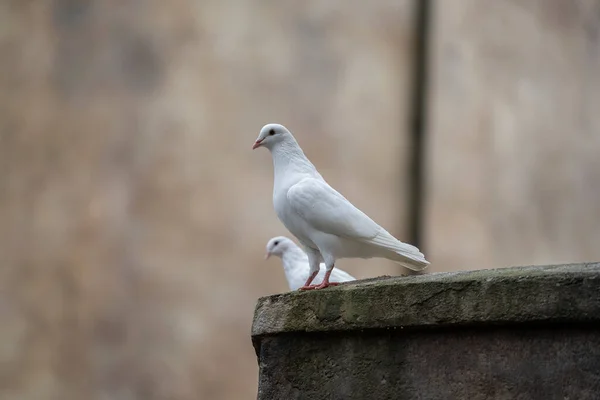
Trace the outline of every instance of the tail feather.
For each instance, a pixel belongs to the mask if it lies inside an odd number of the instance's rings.
[[[430,263],[425,259],[424,254],[420,252],[418,248],[409,244],[400,241],[394,237],[388,232],[382,229],[376,236],[366,242],[384,250],[382,256],[398,263],[405,267],[414,271],[420,271],[426,268]]]

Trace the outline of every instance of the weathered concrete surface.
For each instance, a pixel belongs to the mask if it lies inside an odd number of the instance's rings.
[[[524,267],[453,273],[442,273],[350,283],[324,291],[292,293],[261,298],[257,304],[252,332],[260,369],[258,398],[331,399],[393,398],[398,399],[548,399],[558,398],[591,399],[600,392],[600,263],[537,267]]]

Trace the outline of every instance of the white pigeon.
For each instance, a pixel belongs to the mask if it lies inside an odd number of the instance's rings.
[[[261,130],[252,148],[265,147],[271,151],[274,169],[273,204],[278,217],[285,226],[303,245],[309,260],[310,274],[305,284],[301,289],[322,289],[336,284],[329,281],[337,258],[371,258],[376,257],[390,259],[412,270],[419,271],[425,268],[429,263],[419,249],[398,240],[352,204],[326,182],[306,156],[289,130],[279,124],[267,124]],[[319,271],[319,264],[323,261],[326,266],[326,272],[321,285],[310,285]]]
[[[273,255],[281,258],[284,271],[290,290],[296,290],[301,288],[307,280],[310,274],[308,258],[306,254],[297,244],[287,237],[279,236],[270,239],[267,244],[265,260]],[[330,278],[330,282],[345,282],[355,280],[355,278],[343,270],[337,268],[332,271]],[[324,264],[320,264],[316,277],[323,279],[326,269]]]

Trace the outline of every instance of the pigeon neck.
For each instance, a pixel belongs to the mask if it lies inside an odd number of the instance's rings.
[[[306,266],[308,262],[308,258],[304,252],[298,247],[294,247],[287,250],[282,256],[284,271],[286,275],[291,274],[292,277],[297,271]]]
[[[302,150],[294,139],[283,142],[272,149],[272,155],[275,173],[293,172],[308,173],[312,173],[316,172],[316,169],[312,163],[307,158]]]

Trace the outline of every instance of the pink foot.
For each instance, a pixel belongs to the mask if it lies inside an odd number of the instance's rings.
[[[307,280],[304,286],[301,287],[297,290],[313,290],[318,285],[310,285],[310,284],[318,273],[318,271],[316,271],[310,275]]]
[[[332,286],[336,286],[340,284],[336,282],[327,282],[325,281],[315,287],[314,289],[316,290],[319,289],[323,289]]]
[[[312,290],[316,289],[318,285],[304,285],[297,290],[301,291],[308,290]]]

